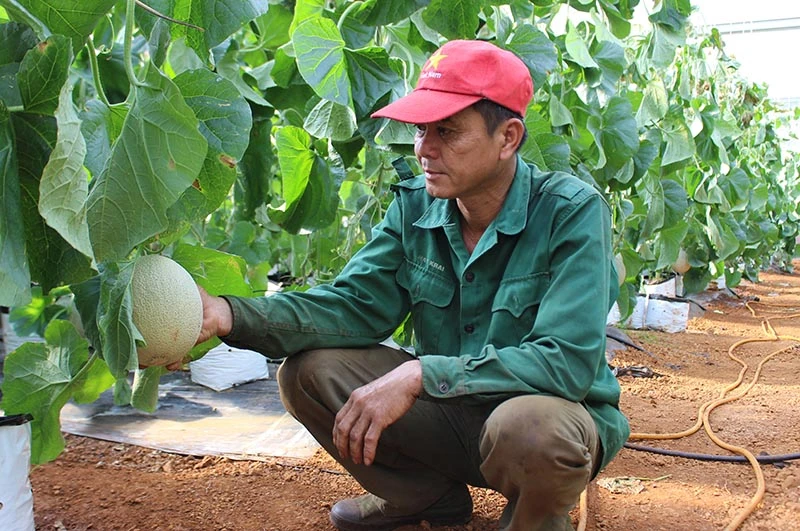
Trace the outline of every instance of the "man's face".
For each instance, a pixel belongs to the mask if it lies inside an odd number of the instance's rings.
[[[483,117],[474,108],[470,107],[452,116],[440,121],[422,124],[417,124],[417,132],[415,138],[415,153],[423,169],[426,180],[426,189],[429,194],[437,198],[450,199],[458,198],[463,200],[483,193],[497,181],[496,176],[500,168],[500,154],[504,141],[503,125],[499,126],[493,135],[488,134]]]

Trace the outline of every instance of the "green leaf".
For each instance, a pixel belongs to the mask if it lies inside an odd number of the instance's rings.
[[[304,124],[304,129],[313,136],[320,138],[329,138],[334,141],[344,141],[350,139],[356,131],[356,118],[351,108],[323,99],[312,109],[306,117]]]
[[[592,57],[586,43],[573,23],[569,20],[565,42],[566,50],[570,59],[579,65],[584,68],[599,68],[599,66]]]
[[[31,28],[26,25],[15,22],[10,22],[5,24],[0,24],[0,65],[5,65],[15,63],[20,63],[28,50],[38,44],[38,40]]]
[[[239,217],[243,219],[253,219],[258,208],[265,203],[270,201],[271,195],[272,168],[274,161],[274,153],[271,143],[271,133],[272,129],[271,112],[266,112],[264,107],[256,107],[254,114],[254,121],[251,129],[249,145],[240,164],[241,174],[237,185],[234,189],[234,197],[239,209]]]
[[[664,218],[664,227],[672,227],[681,223],[689,207],[687,194],[684,188],[677,182],[664,178],[661,182],[664,194],[664,203],[665,207]]]
[[[726,175],[720,175],[719,184],[730,206],[730,211],[740,212],[752,208],[750,204],[750,196],[751,184],[750,179],[745,171],[740,168],[734,168]]]
[[[358,18],[363,24],[371,26],[383,26],[402,21],[408,18],[415,12],[429,3],[429,0],[396,0],[392,1],[380,0],[366,0],[358,13]]]
[[[83,281],[93,275],[90,259],[67,243],[60,234],[46,224],[39,212],[38,205],[40,180],[48,160],[57,140],[57,123],[53,117],[16,112],[11,119],[14,126],[16,140],[15,149],[19,167],[19,176],[22,211],[22,224],[24,228],[26,241],[25,248],[32,281],[39,283],[46,292],[57,286]]]
[[[227,294],[246,297],[252,296],[252,290],[245,280],[247,272],[247,265],[241,257],[235,255],[196,245],[178,244],[171,257],[187,270],[196,282],[212,295]]]
[[[0,306],[15,306],[27,304],[31,299],[31,277],[25,251],[25,239],[21,225],[22,213],[21,192],[13,131],[9,120],[0,120]]]
[[[137,87],[135,101],[126,118],[122,133],[113,147],[110,160],[90,192],[88,200],[89,231],[95,256],[98,262],[124,259],[137,244],[167,228],[168,222],[166,211],[197,178],[206,155],[209,144],[198,130],[198,120],[184,100],[175,84],[152,67],[148,71],[147,86]]]
[[[600,77],[594,82],[590,81],[590,85],[602,92],[604,98],[614,96],[617,92],[618,83],[627,66],[627,62],[625,58],[625,52],[622,46],[612,41],[596,41],[591,48],[591,53],[594,60],[598,66]],[[588,81],[592,76],[593,69],[587,69],[586,74]]]
[[[544,86],[548,75],[558,68],[558,54],[555,46],[547,35],[531,24],[523,23],[516,28],[507,46],[509,50],[516,53],[529,68],[536,88]]]
[[[657,233],[654,244],[654,251],[657,257],[655,268],[657,270],[670,268],[677,258],[683,242],[688,230],[688,224],[683,222],[670,226],[665,225],[664,228]]]
[[[574,124],[574,118],[568,108],[557,98],[555,94],[551,94],[549,98],[549,106],[550,122],[553,127],[557,127]]]
[[[86,146],[86,154],[84,160],[84,164],[94,178],[101,174],[106,162],[111,154],[112,146],[121,133],[129,108],[125,105],[114,105],[110,107],[97,100],[88,100],[80,114],[81,130]]]
[[[481,2],[477,0],[432,0],[421,16],[427,25],[449,39],[473,38],[478,27]]]
[[[250,108],[232,83],[208,70],[203,69],[184,72],[173,80],[199,121],[199,129],[209,144],[203,169],[198,177],[199,189],[206,201],[201,217],[215,210],[227,196],[236,178],[236,169],[249,144],[252,119]]]
[[[101,342],[97,316],[100,302],[101,282],[100,276],[97,275],[83,282],[71,285],[70,289],[74,295],[74,303],[78,311],[85,335],[89,342],[96,350],[100,350]]]
[[[56,116],[58,127],[57,141],[42,175],[39,187],[39,211],[49,226],[56,230],[73,247],[88,257],[93,257],[86,216],[86,202],[88,195],[88,177],[83,165],[87,147],[81,132],[81,124],[72,102],[72,83],[66,83],[61,91]]]
[[[637,124],[641,127],[648,126],[659,121],[666,116],[668,109],[668,96],[666,88],[661,78],[659,77],[648,82],[644,92],[643,99],[636,115]]]
[[[242,76],[242,67],[238,61],[239,47],[236,41],[232,40],[224,56],[216,63],[217,73],[235,85],[240,94],[257,105],[266,106],[270,105],[259,92],[258,92],[245,81]]]
[[[353,103],[358,118],[366,118],[380,99],[396,87],[402,86],[403,82],[399,75],[390,67],[389,56],[385,49],[377,47],[371,47],[355,51],[344,49],[348,71],[348,75],[350,80]]]
[[[648,172],[644,175],[639,184],[638,189],[639,193],[647,207],[647,212],[645,222],[641,230],[641,234],[643,238],[647,238],[664,225],[665,213],[665,205],[664,190],[661,182],[658,177]]]
[[[138,365],[138,357],[136,351],[136,340],[143,340],[132,320],[131,280],[134,268],[134,261],[111,263],[101,269],[100,303],[98,308],[97,319],[101,342],[100,350],[104,359],[108,365],[110,371],[118,381],[126,379],[129,371],[136,369]]]
[[[695,153],[695,146],[694,141],[688,128],[685,123],[675,121],[669,129],[664,130],[664,137],[666,144],[661,162],[662,167],[691,158]]]
[[[706,232],[714,247],[717,252],[719,260],[724,260],[728,258],[738,251],[740,243],[739,239],[729,226],[718,217],[708,207],[706,217]]]
[[[627,98],[615,97],[610,99],[606,107],[602,112],[600,123],[594,122],[587,124],[596,138],[598,138],[604,154],[609,164],[614,168],[620,168],[635,155],[639,147],[638,128],[632,113],[632,107],[630,102]]]
[[[53,114],[58,104],[60,91],[68,76],[69,67],[72,60],[72,52],[70,44],[67,38],[61,35],[53,35],[27,52],[22,60],[17,76],[21,98],[26,112],[49,115]]]
[[[185,36],[187,43],[201,59],[208,60],[208,51],[222,42],[246,23],[267,12],[270,3],[266,0],[151,0],[146,3],[160,13],[205,29],[203,31],[177,24],[171,24],[171,32],[174,40]],[[153,16],[142,12],[140,17],[137,12],[137,20],[149,36],[155,24]]]
[[[94,397],[108,379],[87,378],[87,373],[93,370],[92,376],[102,376],[102,368],[94,368],[95,358],[89,358],[87,341],[80,337],[72,324],[64,320],[53,320],[47,328],[45,334],[46,343],[25,343],[6,358],[4,366],[3,399],[0,405],[7,414],[29,413],[35,418],[32,422],[31,461],[36,464],[42,463],[55,459],[64,448],[64,440],[60,431],[60,411],[74,393],[81,399]]]
[[[288,126],[279,129],[275,135],[278,158],[282,176],[284,204],[277,210],[271,210],[270,217],[280,223],[290,217],[300,201],[308,185],[315,156],[311,148],[311,136],[298,127]]]
[[[300,24],[292,34],[292,41],[300,74],[319,96],[348,107],[351,103],[351,92],[350,83],[347,73],[347,63],[344,51],[344,42],[334,22],[324,18],[311,18]]]
[[[117,0],[3,0],[1,3],[5,6],[12,18],[25,22],[24,11],[45,25],[51,33],[64,35],[72,41],[73,49],[77,51],[84,43],[87,37],[91,34],[99,20],[107,14],[117,2]],[[44,38],[45,34],[39,37]]]

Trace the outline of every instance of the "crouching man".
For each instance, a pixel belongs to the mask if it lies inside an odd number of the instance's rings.
[[[605,360],[605,317],[618,292],[612,261],[609,207],[598,191],[565,173],[539,171],[516,154],[527,135],[523,119],[533,91],[531,76],[520,58],[485,41],[451,41],[428,59],[414,91],[372,115],[416,125],[415,153],[424,174],[394,184],[394,200],[369,241],[331,284],[265,298],[212,297],[204,293],[204,324],[200,340],[217,335],[227,344],[287,358],[277,374],[285,407],[365,489],[368,494],[336,503],[329,514],[332,524],[341,531],[383,531],[426,520],[435,526],[467,523],[473,511],[468,485],[497,489],[508,499],[499,527],[505,531],[571,530],[569,512],[590,480],[619,451],[630,430],[618,407],[620,389]],[[380,345],[411,312],[415,337],[414,354]]]

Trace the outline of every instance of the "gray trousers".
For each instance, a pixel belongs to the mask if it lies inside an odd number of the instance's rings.
[[[505,531],[534,531],[556,529],[555,522],[564,520],[592,476],[599,459],[600,446],[594,422],[583,406],[557,397],[537,395],[525,395],[480,405],[462,405],[457,402],[417,400],[411,410],[381,434],[374,464],[367,466],[340,459],[332,440],[334,418],[353,390],[372,381],[412,358],[405,352],[382,346],[365,349],[324,349],[302,352],[288,358],[277,372],[281,398],[288,412],[301,422],[324,448],[369,492],[382,498],[398,509],[413,514],[427,508],[452,489],[469,485],[491,488],[503,494],[509,501],[501,519],[501,529]]]

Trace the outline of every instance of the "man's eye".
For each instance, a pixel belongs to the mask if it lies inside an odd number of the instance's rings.
[[[452,130],[444,127],[439,127],[437,130],[438,134],[443,137],[452,132]]]
[[[416,125],[415,125],[417,134],[418,133],[424,133],[426,129],[427,128],[423,125],[418,124]]]

